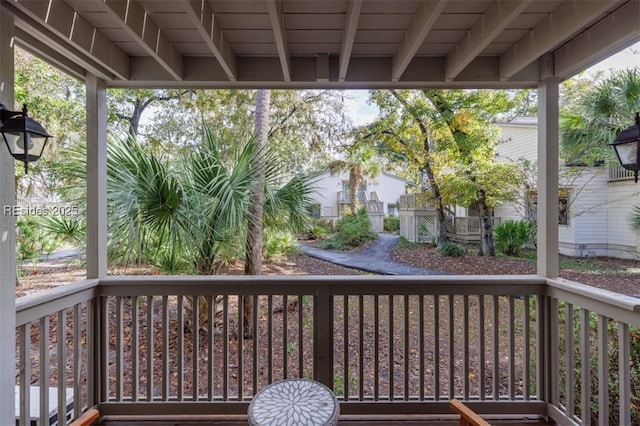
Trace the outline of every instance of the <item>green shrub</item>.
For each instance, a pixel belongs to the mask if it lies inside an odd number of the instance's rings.
[[[510,256],[518,256],[525,245],[531,238],[532,223],[524,220],[516,221],[510,220],[502,223],[494,228],[494,240],[496,249],[503,254]]]
[[[347,250],[361,245],[366,242],[377,239],[377,234],[371,230],[371,223],[364,209],[361,209],[357,215],[347,215],[336,222],[337,233],[333,237],[318,243],[317,247],[325,249],[342,250]]]
[[[347,215],[338,221],[337,225],[338,237],[347,245],[351,247],[356,247],[368,241],[374,240],[377,238],[377,234],[371,230],[372,225],[365,210],[361,208],[356,215]]]
[[[315,225],[323,228],[328,232],[326,233],[330,233],[334,232],[335,228],[335,223],[333,219],[322,218],[315,220]]]
[[[306,237],[311,240],[323,240],[327,237],[328,233],[326,229],[324,227],[317,225],[313,225],[308,228],[305,233]]]
[[[298,248],[296,239],[289,232],[265,232],[265,240],[263,248],[263,255],[267,260],[271,260],[292,254],[300,253],[300,249]]]
[[[18,218],[17,223],[18,234],[17,237],[17,250],[20,261],[31,260],[37,260],[40,255],[50,255],[59,245],[59,241],[42,226],[35,218],[28,216]]]
[[[461,256],[466,253],[466,248],[454,242],[446,242],[441,245],[437,249],[440,254],[444,256],[451,257],[457,257]]]
[[[383,227],[384,231],[391,232],[399,232],[400,228],[400,217],[388,216],[384,218],[383,223]]]

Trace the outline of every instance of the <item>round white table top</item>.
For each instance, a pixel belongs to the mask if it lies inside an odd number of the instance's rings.
[[[250,425],[259,426],[304,426],[337,425],[339,413],[339,405],[332,391],[323,384],[307,379],[288,379],[279,381],[265,387],[256,394],[249,406],[248,415]]]

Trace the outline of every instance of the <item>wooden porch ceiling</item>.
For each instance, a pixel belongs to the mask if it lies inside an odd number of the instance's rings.
[[[441,0],[437,1],[327,0],[174,0],[0,0],[0,4],[15,17],[17,44],[81,79],[89,72],[105,80],[110,87],[284,87],[288,88],[427,87],[534,87],[545,75],[567,78],[640,39],[640,0]]]

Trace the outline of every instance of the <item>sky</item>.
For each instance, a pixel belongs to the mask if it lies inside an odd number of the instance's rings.
[[[640,43],[638,43],[613,55],[585,71],[588,75],[601,71],[606,73],[635,66],[640,66]],[[347,108],[355,125],[359,126],[371,123],[377,117],[377,107],[367,104],[368,94],[368,90],[348,90]]]

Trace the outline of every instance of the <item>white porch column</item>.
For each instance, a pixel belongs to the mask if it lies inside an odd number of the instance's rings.
[[[86,80],[87,145],[87,245],[86,249],[87,265],[87,278],[99,278],[107,275],[107,225],[106,182],[107,170],[106,140],[107,110],[105,82],[88,73]]]
[[[0,425],[10,425],[15,423],[14,398],[15,374],[15,330],[16,252],[15,248],[16,218],[5,209],[15,205],[15,176],[14,161],[9,153],[4,140],[0,140],[0,207],[3,211],[0,215],[0,343],[0,410]],[[14,50],[13,45],[14,27],[13,18],[0,6],[0,102],[10,109],[14,109]]]
[[[544,74],[538,89],[538,193],[537,224],[537,275],[549,278],[557,278],[559,274],[558,224],[559,213],[558,196],[559,180],[558,176],[559,166],[559,85],[557,78],[551,76],[544,78]],[[549,71],[548,75],[552,75]]]

